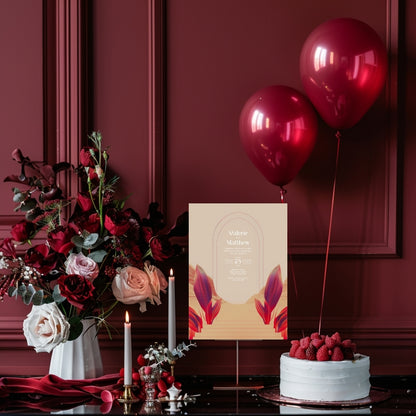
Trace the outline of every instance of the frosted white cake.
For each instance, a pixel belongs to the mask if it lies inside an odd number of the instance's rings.
[[[320,401],[347,401],[361,399],[367,397],[370,391],[370,357],[359,354],[354,354],[354,360],[330,361],[312,361],[290,357],[288,353],[283,353],[280,359],[280,394],[286,397],[303,400]]]

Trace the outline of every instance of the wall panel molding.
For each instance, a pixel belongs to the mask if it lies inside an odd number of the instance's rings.
[[[80,149],[85,132],[85,102],[84,97],[86,87],[85,83],[86,75],[86,60],[84,55],[86,38],[85,31],[85,26],[86,3],[81,0],[58,0],[56,4],[56,123],[56,160],[61,161],[66,161],[77,167]],[[78,179],[72,175],[65,175],[63,188],[68,196],[76,196],[78,189]]]
[[[165,129],[165,51],[165,0],[148,0],[148,63],[149,85],[149,135],[148,139],[149,145],[149,202],[158,201],[160,205],[162,212],[166,212],[166,152]]]

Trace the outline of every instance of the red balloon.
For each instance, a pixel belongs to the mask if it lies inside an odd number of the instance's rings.
[[[318,126],[316,113],[306,97],[294,89],[286,86],[269,86],[254,93],[245,104],[240,114],[239,125],[240,138],[244,148],[251,161],[269,182],[276,185],[283,186],[290,182],[298,173],[308,158],[315,144]]]
[[[384,85],[387,71],[387,54],[386,49],[381,39],[373,29],[365,23],[351,18],[338,18],[326,22],[317,27],[308,37],[303,46],[300,57],[300,68],[301,80],[306,93],[314,106],[323,119],[328,125],[338,129],[345,129],[354,126],[364,115],[375,101]]]

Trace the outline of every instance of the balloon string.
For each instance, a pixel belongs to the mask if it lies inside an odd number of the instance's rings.
[[[334,178],[333,182],[331,203],[329,223],[327,242],[326,249],[324,269],[323,283],[321,301],[318,332],[320,335],[321,329],[323,310],[324,301],[326,284],[327,276],[327,272],[329,252],[330,243],[332,227],[333,216],[335,195],[336,183],[338,166],[340,145],[340,141],[341,135],[338,130],[336,134],[337,142],[337,146],[335,167]]]
[[[285,196],[287,192],[287,190],[281,186],[280,187],[280,197],[281,203],[284,203],[285,201]]]

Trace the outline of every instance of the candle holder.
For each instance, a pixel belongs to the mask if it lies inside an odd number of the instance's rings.
[[[118,400],[119,402],[124,403],[134,403],[139,401],[139,399],[133,395],[132,390],[132,385],[124,385],[124,390],[123,394]]]
[[[158,366],[153,367],[149,366],[143,366],[139,369],[140,379],[144,382],[145,388],[145,402],[148,407],[154,406],[155,402],[156,403],[160,401],[156,398],[157,389],[156,391],[156,386],[161,377],[162,369]]]

